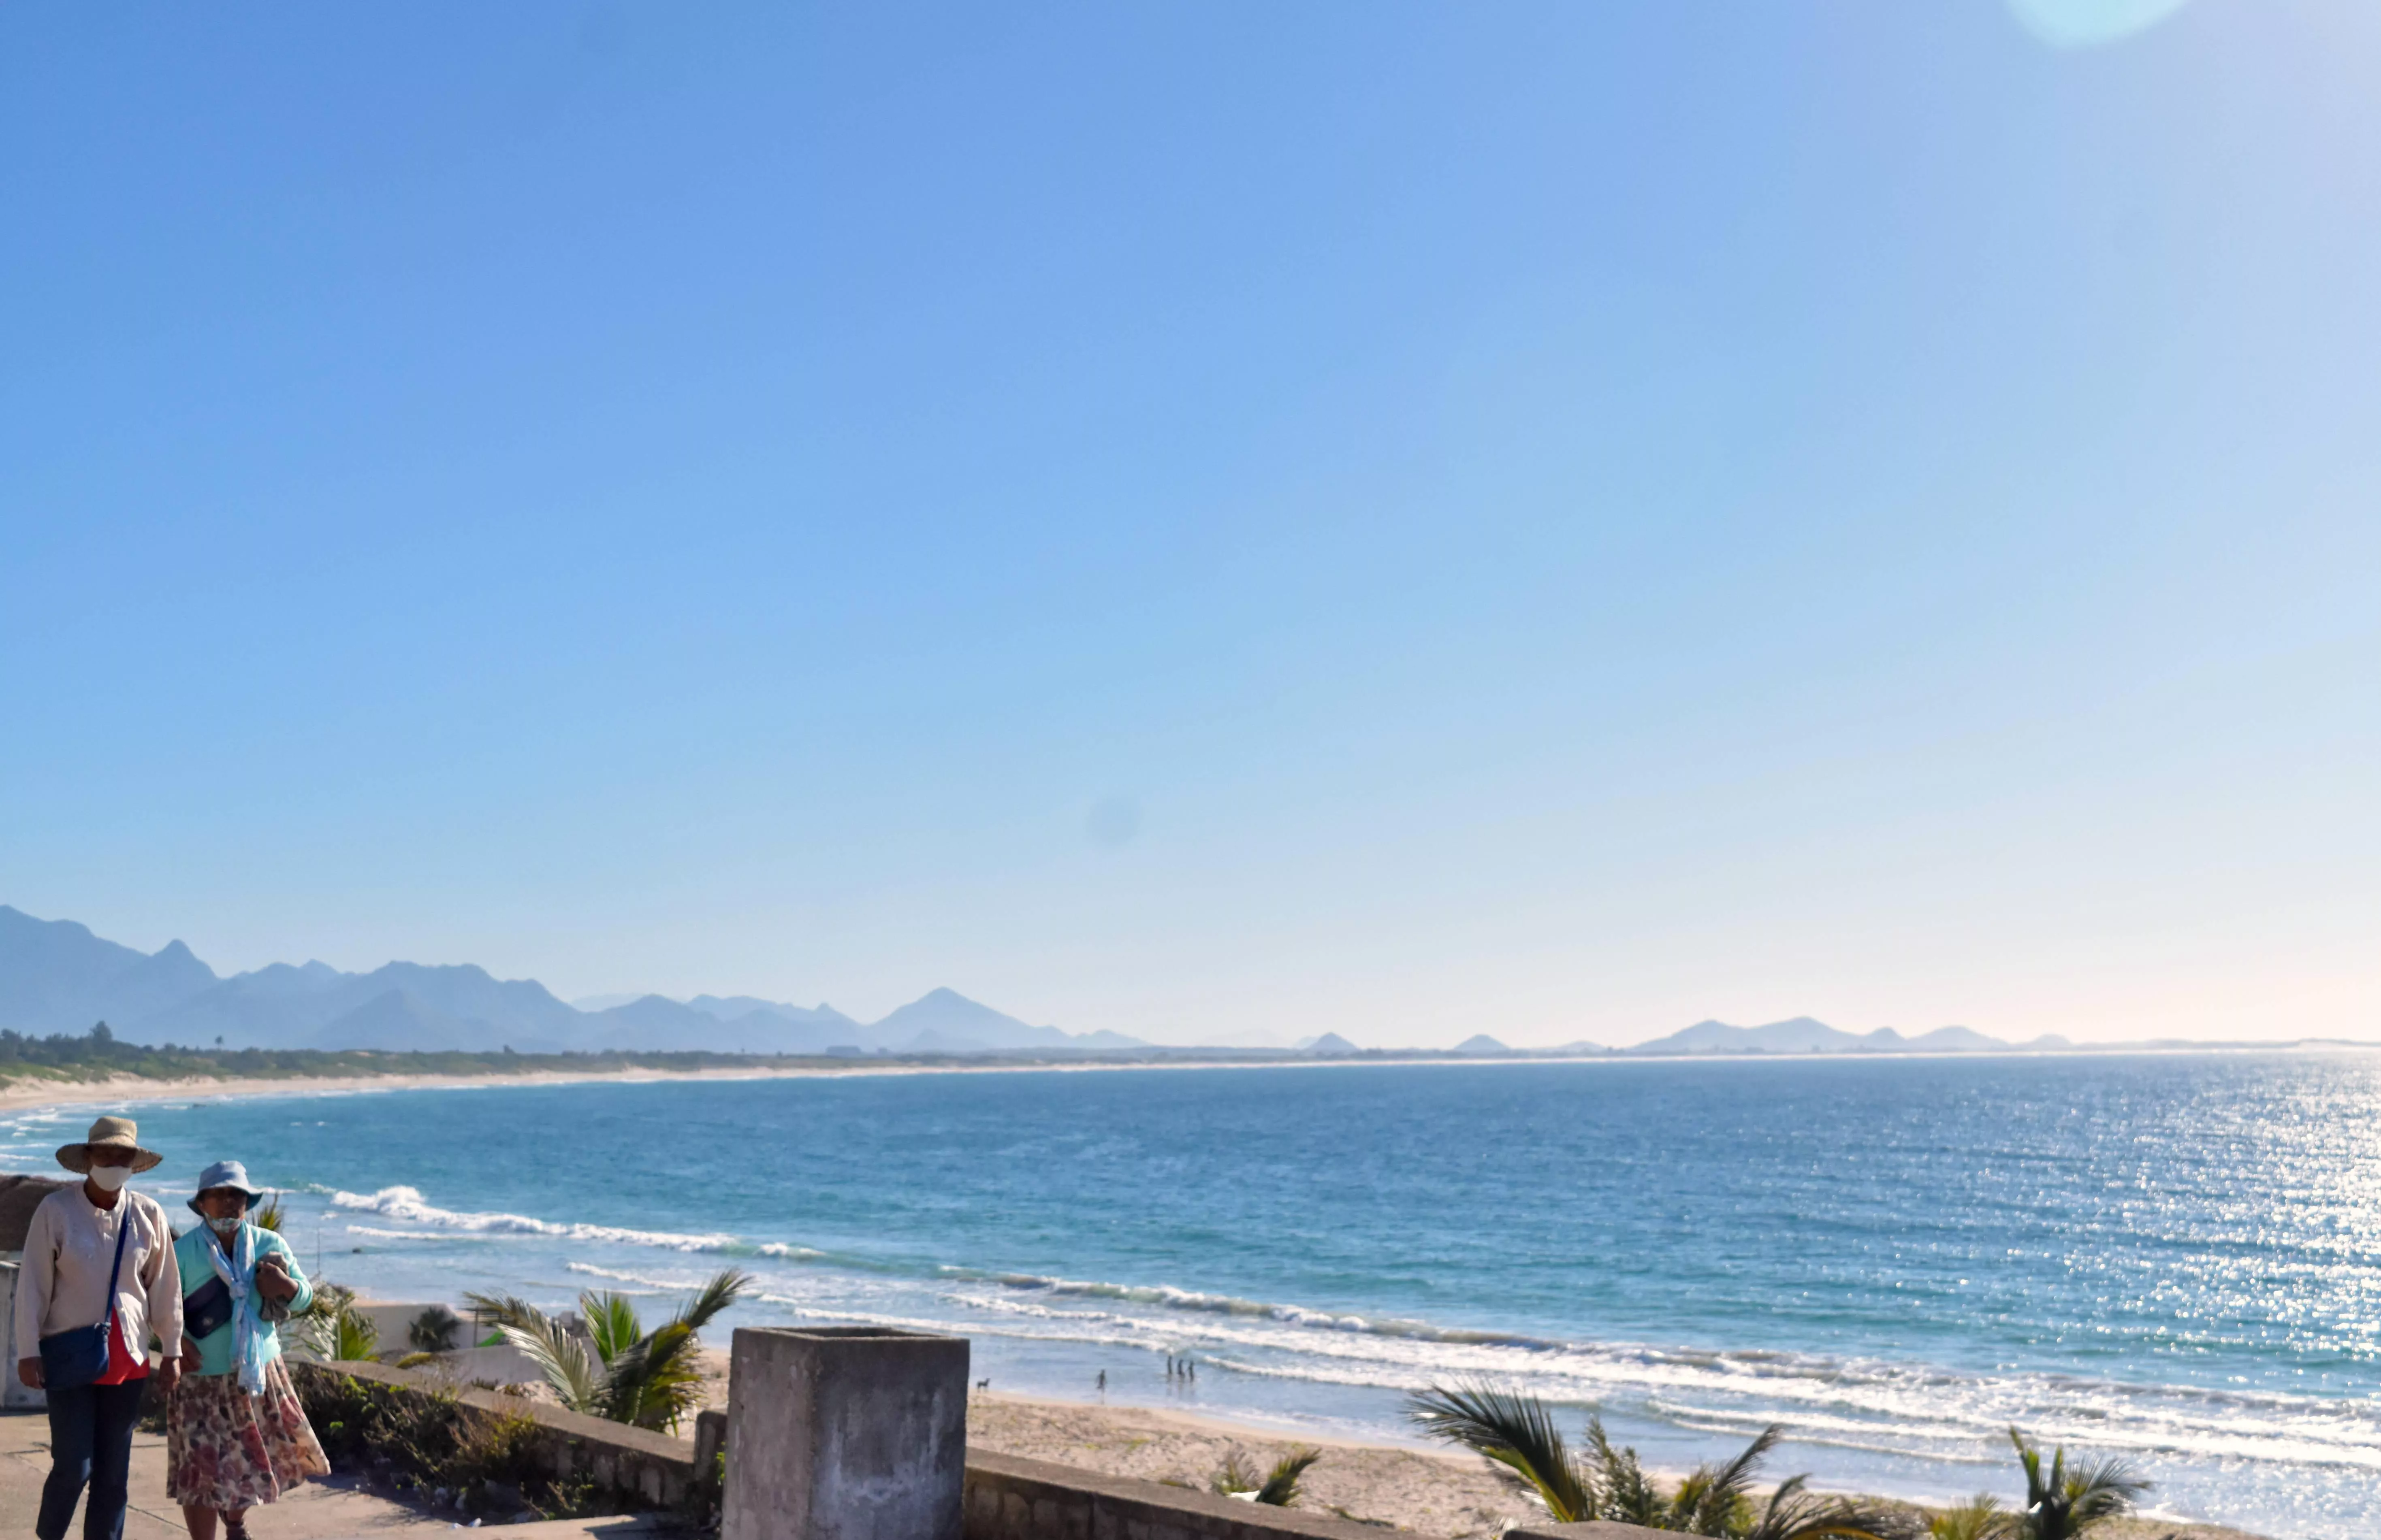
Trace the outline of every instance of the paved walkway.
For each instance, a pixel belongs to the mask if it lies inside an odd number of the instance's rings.
[[[452,1520],[433,1517],[364,1491],[336,1476],[327,1482],[311,1482],[252,1514],[248,1526],[255,1540],[410,1540],[454,1532]],[[47,1419],[42,1413],[0,1414],[0,1540],[32,1540],[42,1485],[49,1469]],[[188,1540],[179,1510],[165,1499],[164,1437],[136,1433],[130,1472],[131,1500],[124,1540]],[[500,1533],[527,1540],[590,1536],[621,1540],[653,1531],[640,1520],[554,1521],[504,1527]],[[79,1540],[79,1514],[68,1530],[69,1540]]]

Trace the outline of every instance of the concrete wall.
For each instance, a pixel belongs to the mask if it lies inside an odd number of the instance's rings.
[[[1301,1510],[1271,1508],[1188,1489],[976,1449],[967,1454],[960,1522],[964,1540],[1384,1540],[1384,1530]],[[486,1392],[463,1391],[458,1401],[502,1415],[527,1412],[547,1431],[546,1467],[555,1473],[587,1473],[604,1488],[652,1508],[684,1510],[702,1497],[696,1443]],[[374,1364],[292,1364],[295,1376],[342,1374],[417,1394],[446,1393],[444,1386],[426,1376]],[[1541,1525],[1510,1531],[1506,1540],[1677,1540],[1673,1536],[1622,1524]],[[763,1527],[764,1540],[788,1540],[788,1527]]]
[[[1291,1509],[1274,1508],[1156,1483],[1104,1475],[1062,1465],[980,1450],[970,1453],[967,1471],[964,1540],[1381,1540],[1385,1532],[1376,1527]]]

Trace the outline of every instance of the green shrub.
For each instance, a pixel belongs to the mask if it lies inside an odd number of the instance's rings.
[[[336,1471],[431,1492],[443,1487],[463,1512],[506,1519],[523,1505],[551,1518],[625,1511],[618,1500],[598,1492],[583,1475],[555,1480],[543,1470],[536,1450],[542,1429],[530,1412],[494,1412],[468,1405],[451,1393],[388,1386],[311,1368],[295,1376],[307,1414]]]

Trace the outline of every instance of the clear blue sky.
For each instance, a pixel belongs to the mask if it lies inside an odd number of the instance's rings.
[[[1337,1029],[1362,1042],[1635,1040],[1706,1015],[2101,1037],[2381,1031],[2381,6],[2358,0],[1976,0],[1423,6],[1419,5],[7,6],[0,25],[0,900],[151,949],[179,935],[214,964],[474,961],[560,991],[752,992],[873,1014],[942,983],[1036,1021],[1178,1037]]]

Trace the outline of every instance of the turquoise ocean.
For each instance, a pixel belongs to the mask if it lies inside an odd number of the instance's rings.
[[[1811,1470],[1822,1485],[1935,1498],[2012,1486],[2004,1428],[2133,1460],[2157,1483],[2156,1508],[2300,1540],[2381,1534],[2381,1054],[2316,1053],[1383,1065],[879,1075],[725,1082],[556,1085],[153,1101],[138,1106],[145,1139],[169,1158],[142,1185],[178,1196],[206,1160],[232,1157],[292,1196],[287,1233],[324,1275],[385,1298],[458,1301],[467,1290],[507,1290],[558,1306],[590,1287],[667,1300],[721,1265],[749,1268],[759,1286],[735,1324],[865,1320],[961,1331],[995,1388],[1091,1401],[1176,1406],[1278,1428],[1409,1441],[1400,1397],[1432,1379],[1485,1376],[1601,1415],[1654,1462],[1682,1467],[1779,1423],[1789,1436],[1775,1471]],[[0,1115],[0,1165],[37,1170],[92,1113],[75,1108]],[[1196,1360],[1195,1388],[1165,1376],[1169,1354]]]

